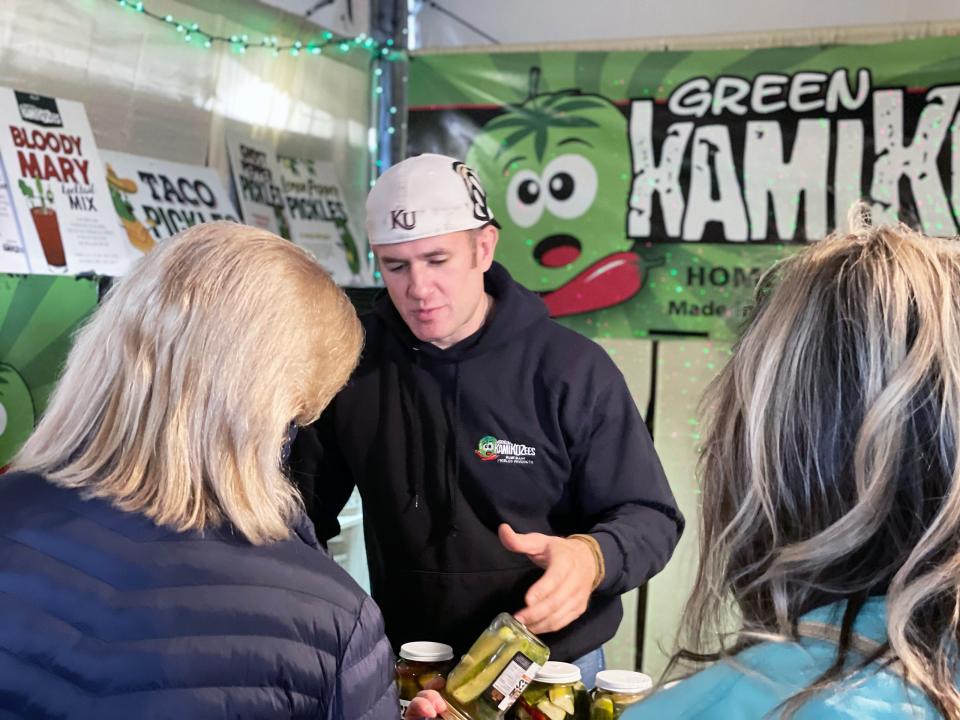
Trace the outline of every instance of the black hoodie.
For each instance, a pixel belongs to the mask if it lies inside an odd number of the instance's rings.
[[[497,525],[507,521],[518,533],[539,532],[554,535],[589,533],[600,542],[607,571],[584,616],[559,632],[544,635],[553,659],[569,662],[612,638],[623,614],[619,595],[645,582],[667,564],[684,525],[646,429],[618,369],[599,345],[549,319],[542,300],[513,281],[503,267],[495,263],[485,275],[486,290],[496,302],[482,330],[446,350],[418,341],[385,294],[364,321],[366,346],[356,374],[315,425],[301,432],[293,446],[291,470],[302,490],[322,540],[338,533],[337,515],[356,484],[361,492],[372,595],[383,611],[388,635],[395,648],[412,639],[446,642],[461,654],[497,613],[522,609],[525,592],[543,573],[524,556],[507,551],[498,540]]]

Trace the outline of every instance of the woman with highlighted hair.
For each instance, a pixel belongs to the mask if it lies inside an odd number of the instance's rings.
[[[838,232],[776,266],[760,283],[755,311],[730,360],[704,399],[709,419],[701,456],[701,559],[693,593],[685,609],[686,647],[676,658],[710,666],[626,711],[626,720],[673,718],[960,718],[960,692],[957,687],[960,593],[960,248],[956,241],[925,237],[905,227],[870,227],[863,208],[856,208],[848,232]]]
[[[319,547],[299,495],[282,467],[293,429],[315,420],[357,365],[362,331],[349,301],[320,266],[298,247],[263,230],[222,222],[196,226],[163,243],[120,280],[77,337],[47,411],[0,485],[0,716],[42,718],[312,718],[394,720],[397,710],[391,655],[377,606]]]

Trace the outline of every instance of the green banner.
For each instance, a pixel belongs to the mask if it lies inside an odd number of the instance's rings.
[[[67,277],[0,275],[0,467],[5,467],[32,431],[38,418],[45,408],[71,346],[73,333],[97,304],[98,292],[97,282],[91,279]]]
[[[960,130],[956,120],[960,93],[960,55],[955,38],[934,38],[885,44],[712,51],[444,54],[416,56],[411,63],[409,91],[409,153],[438,152],[465,159],[479,173],[503,229],[497,256],[521,283],[542,294],[553,316],[589,336],[697,335],[726,340],[734,336],[759,274],[776,260],[844,225],[848,208],[859,199],[869,202],[875,218],[888,222],[904,221],[932,235],[955,236],[960,218]]]

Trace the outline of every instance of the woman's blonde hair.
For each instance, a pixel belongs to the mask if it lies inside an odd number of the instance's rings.
[[[701,559],[694,590],[683,617],[689,649],[677,657],[704,661],[730,655],[771,636],[796,639],[798,619],[813,608],[846,600],[836,663],[812,685],[784,706],[789,715],[811,697],[887,652],[945,716],[960,717],[960,695],[956,686],[960,614],[960,473],[960,251],[956,241],[925,237],[904,226],[871,227],[863,207],[851,215],[851,231],[833,235],[777,265],[759,284],[755,311],[730,360],[704,398],[708,418],[701,458]],[[889,644],[857,666],[848,663],[851,627],[869,597],[886,595]],[[743,625],[732,641],[723,631],[732,609]]]
[[[85,495],[107,499],[123,510],[143,513],[158,523],[186,532],[228,522],[254,545],[285,538],[302,501],[281,468],[281,451],[291,420],[303,425],[316,419],[356,366],[363,335],[351,303],[328,275],[304,250],[266,231],[223,221],[195,226],[170,239],[142,259],[130,275],[119,281],[77,336],[61,378],[40,423],[12,463],[13,469],[40,472],[56,485],[82,489]]]

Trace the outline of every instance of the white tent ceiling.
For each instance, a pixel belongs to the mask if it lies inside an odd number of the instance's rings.
[[[490,44],[492,38],[505,45],[516,44],[572,43],[616,41],[650,38],[749,33],[783,30],[960,21],[960,0],[768,0],[570,0],[410,0],[415,13],[413,47],[422,49]]]

